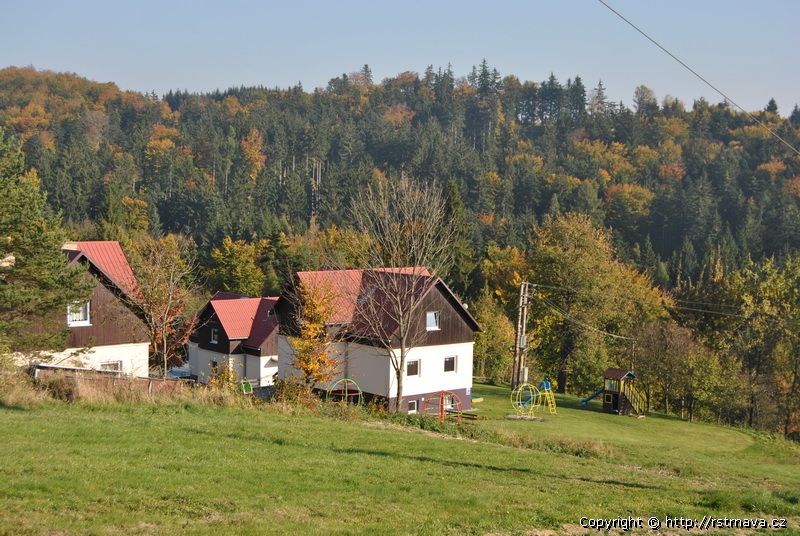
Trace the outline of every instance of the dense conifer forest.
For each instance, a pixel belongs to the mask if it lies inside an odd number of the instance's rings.
[[[532,349],[544,375],[569,377],[568,391],[589,392],[605,365],[634,365],[642,372],[651,406],[679,414],[800,434],[800,256],[800,157],[751,118],[723,103],[658,98],[647,86],[633,87],[633,107],[608,100],[602,82],[543,75],[543,81],[526,81],[500,73],[484,60],[463,78],[449,67],[432,67],[375,81],[368,66],[331,79],[325,89],[242,87],[200,94],[174,90],[161,97],[122,90],[112,83],[96,83],[75,75],[12,67],[0,70],[0,126],[21,144],[26,169],[35,169],[52,214],[58,214],[71,239],[114,239],[133,249],[142,237],[187,236],[194,245],[198,279],[210,291],[221,289],[274,295],[293,270],[324,267],[322,248],[359,239],[351,229],[351,201],[374,183],[405,176],[441,189],[457,229],[447,281],[473,307],[486,330],[476,347],[476,373],[498,382],[508,378],[511,344],[516,284],[525,279],[545,285],[532,318]],[[755,115],[790,144],[800,147],[800,109],[770,100]],[[637,338],[637,350],[625,340],[606,337],[601,331]]]

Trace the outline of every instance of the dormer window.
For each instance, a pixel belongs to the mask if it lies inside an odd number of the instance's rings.
[[[426,330],[431,331],[440,330],[439,319],[440,314],[439,311],[428,311],[426,314]]]
[[[90,301],[83,304],[72,304],[67,307],[67,323],[68,327],[91,326],[90,315]]]
[[[213,344],[217,344],[218,342],[218,338],[219,334],[218,332],[218,328],[214,327],[212,327],[210,331],[210,337],[209,342]]]

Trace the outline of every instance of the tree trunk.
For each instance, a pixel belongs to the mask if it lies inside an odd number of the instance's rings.
[[[406,353],[405,343],[402,341],[400,351],[400,360],[398,368],[396,372],[397,385],[395,409],[395,413],[399,413],[402,404],[403,390],[403,379],[405,367]]]
[[[569,359],[572,350],[574,346],[573,336],[566,330],[562,337],[562,342],[560,350],[560,359],[559,370],[557,376],[557,392],[562,394],[566,393],[567,388]]]

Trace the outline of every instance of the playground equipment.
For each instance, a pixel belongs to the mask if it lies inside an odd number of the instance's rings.
[[[542,400],[538,388],[528,383],[525,383],[512,390],[511,397],[511,402],[517,414],[522,415],[532,416],[538,408]]]
[[[557,414],[557,407],[554,394],[552,388],[550,381],[546,380],[542,380],[539,385],[540,393],[544,399],[544,403],[548,408],[550,414],[555,415]]]
[[[363,393],[360,387],[355,380],[345,377],[335,382],[326,393],[326,401],[340,402],[348,404],[363,405]]]
[[[544,380],[537,387],[527,383],[522,384],[511,392],[511,403],[518,415],[522,415],[533,416],[538,409],[543,406],[547,406],[549,412],[553,415],[557,415],[557,408],[550,381]]]
[[[462,414],[462,407],[460,399],[456,394],[450,391],[441,391],[425,400],[424,411],[425,414],[437,417],[440,422],[444,422],[448,418],[452,419],[459,423],[461,422]]]
[[[242,393],[245,395],[253,395],[254,393],[253,387],[252,383],[248,380],[243,380],[241,383]]]
[[[604,385],[586,398],[580,401],[580,406],[587,407],[589,402],[601,394],[603,395],[603,411],[627,415],[633,413],[639,415],[645,414],[647,410],[646,397],[636,389],[635,384],[636,377],[633,371],[616,368],[608,368],[604,373]]]

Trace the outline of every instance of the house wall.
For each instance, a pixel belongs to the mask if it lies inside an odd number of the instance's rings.
[[[268,386],[273,384],[273,375],[278,372],[278,356],[251,356],[243,354],[226,354],[205,349],[195,342],[188,342],[188,349],[190,373],[201,383],[206,383],[213,375],[211,371],[211,362],[216,361],[220,367],[228,364],[236,375],[237,380],[241,381],[244,377],[245,365],[245,359],[247,366],[247,378],[253,380],[256,386]]]
[[[415,312],[416,318],[411,330],[410,339],[415,347],[423,347],[439,345],[474,342],[474,333],[472,327],[465,319],[461,312],[461,306],[445,291],[441,285],[437,285],[429,291],[417,305]],[[439,329],[428,331],[426,327],[426,315],[427,311],[439,311]],[[399,347],[399,343],[395,340],[395,344]]]
[[[471,398],[473,355],[473,342],[417,347],[410,350],[406,360],[420,360],[420,376],[405,376],[404,381],[404,399],[401,407],[406,409],[408,400],[420,400],[420,410],[425,399],[442,390],[453,391],[459,396],[463,409],[471,409]],[[385,349],[356,343],[337,343],[333,349],[342,363],[334,379],[349,377],[358,383],[363,392],[388,398],[391,406],[395,403],[396,377],[388,353]],[[292,366],[294,356],[293,351],[286,336],[280,335],[278,339],[279,358],[278,377],[284,379],[300,376]],[[456,356],[456,370],[452,372],[444,372],[444,358],[450,356]],[[330,384],[317,386],[321,389],[327,389]]]
[[[66,343],[66,348],[81,348],[85,346],[97,347],[102,346],[149,342],[148,332],[143,321],[133,313],[125,303],[102,283],[87,273],[87,277],[92,277],[95,283],[90,299],[90,319],[91,325],[70,327]],[[67,319],[67,309],[58,312],[66,325]]]
[[[405,362],[420,360],[419,376],[404,376],[402,408],[407,408],[408,400],[419,400],[421,409],[425,400],[433,394],[443,390],[452,391],[458,395],[463,409],[471,409],[471,396],[473,361],[473,342],[417,347],[410,349]],[[450,356],[456,356],[456,370],[452,372],[444,372],[444,359]],[[390,376],[390,395],[394,395],[396,391],[396,378],[393,369]],[[394,397],[390,396],[390,406],[394,404]]]
[[[190,338],[190,340],[197,344],[201,348],[212,352],[225,354],[238,353],[237,349],[240,345],[242,341],[229,339],[219,320],[209,306],[200,317],[200,325]],[[211,332],[212,328],[217,328],[217,343],[211,343]]]
[[[149,377],[149,342],[143,343],[136,343],[96,346],[89,348],[68,348],[60,352],[48,353],[47,364],[56,364],[62,366],[71,366],[87,368],[100,369],[102,364],[120,361],[123,373],[139,377]]]

